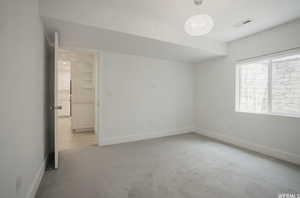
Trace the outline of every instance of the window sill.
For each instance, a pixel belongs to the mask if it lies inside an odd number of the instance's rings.
[[[300,118],[300,115],[296,114],[292,114],[276,113],[265,113],[251,112],[247,112],[243,111],[235,110],[236,113],[240,113],[251,114],[261,115],[274,116],[284,117],[295,118]]]

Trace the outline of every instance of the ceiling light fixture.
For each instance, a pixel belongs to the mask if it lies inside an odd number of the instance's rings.
[[[206,34],[210,32],[214,26],[214,24],[213,20],[210,16],[206,15],[194,15],[187,19],[187,20],[184,26],[186,33],[192,36],[201,36]]]
[[[194,4],[197,5],[201,5],[202,4],[204,0],[194,0]]]
[[[191,36],[200,36],[204,35],[208,33],[212,30],[214,26],[214,22],[211,16],[207,15],[195,15],[188,18],[184,25],[185,32]],[[194,4],[197,6],[201,5],[203,2],[203,0],[194,0]]]

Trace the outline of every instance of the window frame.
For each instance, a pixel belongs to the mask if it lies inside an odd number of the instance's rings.
[[[261,115],[265,115],[278,116],[285,117],[300,118],[300,112],[299,114],[287,113],[273,113],[272,110],[272,63],[272,59],[276,59],[285,57],[287,56],[300,55],[300,50],[298,49],[299,50],[294,50],[291,52],[278,53],[254,58],[238,61],[235,67],[235,112],[240,113],[254,114]],[[259,62],[260,61],[268,61],[268,112],[252,112],[244,111],[240,110],[240,82],[241,80],[240,69],[243,65],[248,64]]]

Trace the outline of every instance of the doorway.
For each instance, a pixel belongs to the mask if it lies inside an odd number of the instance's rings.
[[[60,108],[58,111],[58,132],[57,136],[58,151],[61,151],[71,149],[80,149],[86,147],[97,145],[96,121],[95,115],[96,107],[96,78],[97,56],[95,52],[72,50],[59,49],[58,52],[57,66],[58,70],[58,103]]]

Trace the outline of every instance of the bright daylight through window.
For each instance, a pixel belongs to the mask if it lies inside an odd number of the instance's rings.
[[[280,56],[273,58],[257,61],[238,64],[236,72],[236,111],[243,112],[277,115],[296,117],[300,117],[300,53],[297,55],[292,55]]]

